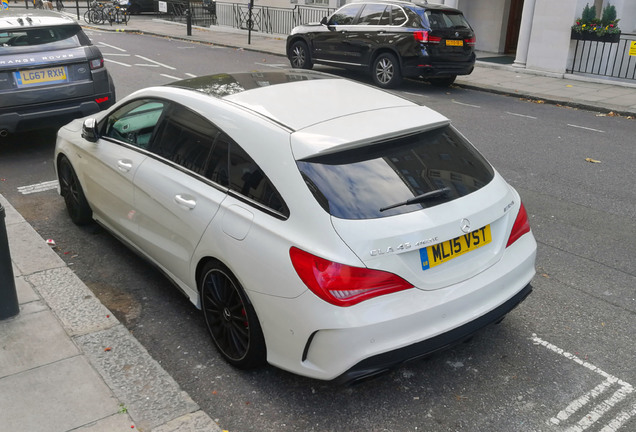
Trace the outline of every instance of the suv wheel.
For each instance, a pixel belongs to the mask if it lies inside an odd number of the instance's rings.
[[[311,69],[313,66],[309,52],[307,44],[303,41],[297,41],[292,44],[290,51],[290,63],[293,68],[306,69]]]
[[[382,53],[374,60],[372,67],[372,79],[376,85],[382,88],[392,88],[397,86],[402,80],[399,63],[394,55],[390,53]]]

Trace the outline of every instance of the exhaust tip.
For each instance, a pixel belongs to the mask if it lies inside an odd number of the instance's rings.
[[[9,134],[9,133],[7,129],[0,129],[0,137],[3,138],[7,137]]]

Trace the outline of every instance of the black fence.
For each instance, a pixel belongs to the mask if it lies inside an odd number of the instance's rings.
[[[577,40],[571,67],[567,72],[572,73],[581,73],[616,78],[634,80],[636,79],[636,34],[621,34],[617,41],[587,40]]]
[[[226,3],[206,1],[192,2],[175,0],[167,2],[167,12],[163,13],[156,9],[158,14],[165,19],[185,23],[187,18],[186,12],[189,8],[191,15],[191,25],[207,27],[214,25],[227,26],[242,29],[250,29],[250,10],[247,4]],[[298,5],[293,8],[279,8],[254,5],[251,11],[251,30],[265,33],[286,35],[297,25],[312,22],[319,22],[322,18],[331,14],[336,9],[323,7],[300,6]]]

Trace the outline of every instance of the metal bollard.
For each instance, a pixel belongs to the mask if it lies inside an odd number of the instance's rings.
[[[5,209],[0,202],[0,320],[11,318],[19,313],[19,306],[9,247],[8,243],[8,239],[5,222]]]

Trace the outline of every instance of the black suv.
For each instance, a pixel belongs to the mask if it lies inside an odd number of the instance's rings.
[[[287,39],[287,54],[292,67],[309,69],[316,63],[346,68],[369,70],[376,85],[385,88],[394,87],[400,83],[403,77],[423,77],[433,84],[446,86],[453,83],[457,75],[467,75],[473,71],[475,60],[475,33],[460,11],[446,6],[417,1],[413,2],[394,0],[372,0],[346,4],[319,23],[311,23],[294,28]]]
[[[60,126],[75,118],[92,114],[109,107],[115,103],[115,90],[113,82],[104,65],[104,61],[100,50],[94,46],[76,21],[57,12],[35,9],[27,11],[10,9],[0,12],[0,138],[12,133]]]

